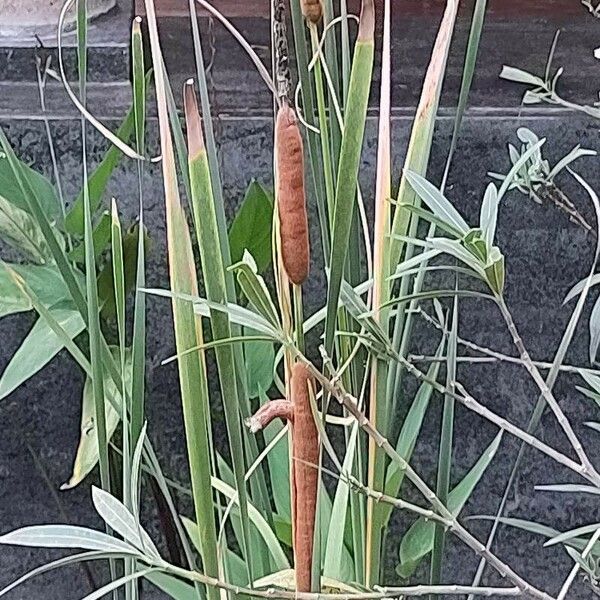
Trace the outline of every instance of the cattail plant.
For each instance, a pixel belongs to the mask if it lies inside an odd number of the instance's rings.
[[[304,175],[303,143],[295,112],[288,104],[284,102],[277,114],[275,139],[277,168],[277,200],[280,224],[280,237],[282,261],[289,280],[296,285],[301,285],[308,277],[310,266],[310,253]]]
[[[306,20],[314,24],[318,23],[322,19],[323,9],[321,2],[321,0],[300,0],[301,7],[302,13]]]
[[[311,394],[314,394],[314,381],[306,365],[297,362],[293,367],[289,388],[291,392],[291,399],[270,401],[263,405],[248,422],[251,432],[258,432],[269,424],[273,419],[278,418],[288,421],[292,432],[292,467],[291,480],[293,528],[293,539],[295,566],[296,592],[311,592],[311,574],[313,555],[313,546],[318,487],[319,437],[311,405]]]

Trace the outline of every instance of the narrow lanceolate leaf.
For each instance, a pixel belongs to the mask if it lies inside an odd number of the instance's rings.
[[[380,105],[375,208],[375,226],[373,240],[373,296],[372,303],[375,322],[387,333],[389,308],[381,309],[389,297],[390,283],[388,277],[390,271],[388,245],[390,229],[391,165],[391,1],[386,0],[384,7],[384,22],[381,76]],[[381,507],[375,505],[373,498],[368,498],[367,503],[365,582],[369,585],[380,562],[380,527]],[[386,404],[386,382],[388,369],[387,362],[379,357],[374,357],[370,382],[370,401],[369,416],[374,426],[381,429],[385,414],[388,408]],[[372,440],[369,440],[369,455],[367,479],[369,487],[383,480],[385,465],[381,454]],[[331,575],[339,577],[339,572]]]
[[[22,528],[6,534],[0,537],[0,544],[34,547],[55,548],[74,548],[131,554],[140,554],[137,550],[128,543],[106,534],[98,531],[78,526],[64,525],[41,525]]]
[[[125,541],[131,544],[146,554],[158,559],[160,555],[156,547],[146,531],[142,528],[133,515],[125,506],[113,496],[105,491],[93,486],[92,489],[92,496],[95,509],[110,528],[115,532],[123,537]]]
[[[112,174],[123,154],[116,146],[111,145],[100,164],[88,178],[90,205],[92,212],[97,210],[102,200],[108,183]],[[67,231],[78,235],[82,235],[84,230],[84,209],[83,190],[76,199],[72,207],[67,214],[65,220],[65,227]],[[127,143],[132,134],[134,127],[134,120],[133,107],[128,112],[116,133],[117,137]]]
[[[415,522],[403,538],[400,547],[400,565],[397,572],[403,577],[410,576],[421,560],[432,550],[434,541],[435,522],[421,518]],[[487,448],[477,462],[468,472],[458,485],[449,493],[447,507],[454,516],[458,515],[497,452],[502,436],[502,430]]]
[[[176,345],[179,357],[178,366],[193,497],[198,529],[202,544],[203,571],[208,575],[218,577],[217,540],[211,483],[211,448],[209,442],[210,414],[204,355],[196,352],[185,353],[203,343],[200,320],[195,316],[192,304],[174,296],[172,300]],[[160,131],[166,213],[170,279],[173,292],[198,296],[196,273],[189,230],[179,196],[172,139],[170,131],[162,53],[159,40],[153,0],[145,0],[154,66]],[[218,600],[219,592],[211,587],[207,592],[210,600]]]
[[[145,251],[143,197],[142,185],[143,171],[143,165],[142,161],[137,161],[138,177],[139,215],[138,242],[133,329],[132,344],[132,356],[133,374],[131,387],[130,427],[131,437],[131,448],[135,447],[139,438],[144,422],[145,366],[146,342],[146,298],[141,289],[145,287]],[[134,21],[132,33],[133,110],[134,108],[136,152],[143,155],[145,146],[146,88],[143,45],[141,31],[141,20],[138,16]]]
[[[454,431],[454,397],[448,392],[444,399],[438,463],[436,494],[443,504],[447,504],[450,485]],[[446,366],[446,388],[453,392],[455,385],[457,365],[456,360],[459,316],[458,311],[458,297],[454,297],[452,323],[448,343]],[[436,523],[435,527],[433,548],[430,571],[430,585],[436,585],[440,583],[442,574],[443,556],[446,531]]]
[[[188,140],[188,162],[192,205],[197,238],[199,244],[204,282],[208,298],[212,302],[223,303],[227,301],[225,270],[221,253],[221,244],[207,155],[203,140],[202,125],[197,106],[193,83],[189,80],[185,86],[184,95]],[[245,466],[239,400],[239,394],[233,347],[227,344],[215,348],[230,447],[242,521],[244,554],[249,570],[248,579],[254,581],[250,567],[252,562],[249,543],[248,514],[248,503],[244,478]],[[213,340],[227,339],[231,337],[231,325],[227,313],[220,311],[212,311],[210,317]]]
[[[357,179],[363,140],[373,66],[375,10],[373,0],[363,0],[358,37],[355,46],[348,98],[344,122],[344,132],[342,140],[336,185],[330,261],[330,272],[327,301],[327,312],[325,330],[325,348],[330,355],[333,347],[339,297],[346,260],[357,186]]]

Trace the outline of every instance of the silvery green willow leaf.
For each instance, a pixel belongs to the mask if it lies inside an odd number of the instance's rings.
[[[401,202],[396,204],[398,208],[403,208],[417,216],[429,222],[434,225],[442,231],[450,235],[451,237],[458,238],[462,237],[463,233],[449,223],[443,220],[433,213],[417,205],[406,202]]]
[[[518,83],[531,85],[542,88],[545,87],[545,82],[540,78],[520,69],[504,65],[499,77]]]
[[[128,543],[104,533],[84,527],[68,525],[39,525],[22,528],[0,536],[0,544],[33,547],[56,548],[76,548],[109,552],[124,553],[133,555],[140,554],[138,550]]]
[[[498,203],[502,199],[504,195],[509,189],[518,173],[527,162],[545,143],[547,139],[543,138],[536,143],[537,144],[530,145],[526,151],[522,153],[519,159],[514,164],[504,179],[498,192]]]
[[[551,180],[560,172],[576,160],[584,156],[594,156],[598,153],[593,150],[581,148],[579,144],[571,150],[571,152],[564,157],[552,168],[548,174],[548,179]]]
[[[156,559],[160,559],[160,555],[155,545],[147,533],[140,525],[132,513],[122,503],[109,493],[99,488],[92,486],[92,497],[95,509],[110,528],[123,537],[125,541],[130,543],[144,553],[149,555]]]
[[[432,247],[453,256],[470,268],[475,273],[482,279],[486,281],[486,275],[480,262],[476,259],[474,255],[470,252],[458,241],[445,238],[432,238],[427,241]]]
[[[82,553],[66,556],[42,565],[30,571],[0,590],[0,598],[12,590],[26,582],[30,579],[34,577],[65,566],[68,566],[84,562],[111,558],[124,557],[128,557],[130,554],[120,554],[114,552],[96,551],[91,551]]]
[[[484,197],[481,208],[479,225],[483,232],[484,238],[487,246],[492,247],[495,236],[499,201],[498,200],[498,192],[496,186],[492,183],[490,183],[487,188]]]
[[[566,542],[579,537],[594,533],[600,527],[600,523],[597,523],[579,527],[559,534],[546,541],[543,545],[546,547]]]
[[[589,283],[590,288],[600,283],[600,273],[593,275],[591,279],[587,277],[582,280],[575,285],[571,289],[568,293],[563,301],[563,305],[567,303],[571,300],[578,296],[585,288]]]
[[[396,279],[406,273],[419,266],[424,262],[427,262],[442,252],[438,249],[433,249],[431,250],[427,250],[414,256],[406,261],[401,262],[398,266],[394,275],[389,278],[391,280]]]
[[[422,176],[412,171],[406,171],[405,174],[407,180],[413,189],[434,214],[441,220],[449,224],[464,235],[469,228],[466,222],[450,202],[440,191]]]
[[[209,318],[212,310],[222,311],[228,314],[232,322],[242,326],[252,328],[271,337],[275,340],[284,342],[285,340],[283,332],[274,328],[266,319],[257,313],[233,303],[222,304],[213,302],[201,297],[184,294],[175,293],[168,290],[153,288],[144,288],[144,292],[150,294],[170,298],[175,298],[192,303],[194,307],[195,312],[203,317]]]

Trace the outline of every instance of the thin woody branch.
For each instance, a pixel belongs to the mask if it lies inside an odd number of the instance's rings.
[[[405,472],[406,476],[438,514],[449,521],[449,530],[453,533],[477,554],[485,559],[501,576],[505,577],[518,588],[524,596],[541,600],[552,600],[551,596],[535,587],[525,580],[510,567],[503,562],[463,527],[436,495],[412,468],[408,462],[400,456],[385,437],[373,426],[368,418],[358,407],[357,399],[345,390],[339,382],[334,385],[303,355],[297,352],[297,356],[305,364],[324,390],[330,394],[354,417],[359,425],[375,443],[381,449]]]

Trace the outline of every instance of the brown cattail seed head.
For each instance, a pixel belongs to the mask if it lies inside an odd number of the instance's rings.
[[[314,24],[316,24],[321,20],[322,16],[322,9],[321,0],[300,0],[302,13],[306,20]]]
[[[314,383],[307,366],[297,362],[292,369],[291,387],[292,401],[294,411],[293,426],[293,461],[295,492],[295,506],[294,517],[295,521],[294,540],[296,580],[296,592],[311,592],[311,574],[318,481],[319,447],[319,437],[311,406],[309,388],[314,392]]]
[[[308,277],[310,266],[310,250],[304,179],[304,159],[302,138],[294,110],[285,104],[278,110],[275,135],[277,170],[277,199],[279,215],[282,262],[289,279],[296,285],[301,285]]]

